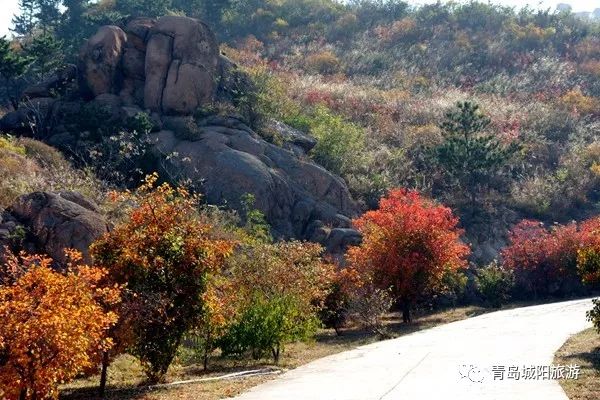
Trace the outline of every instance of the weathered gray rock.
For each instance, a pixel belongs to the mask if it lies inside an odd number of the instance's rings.
[[[0,131],[6,132],[17,133],[22,133],[30,131],[29,122],[30,118],[27,111],[23,108],[19,108],[19,109],[8,113],[3,116],[0,120]]]
[[[176,16],[166,16],[155,20],[144,18],[136,19],[128,23],[124,30],[115,26],[102,27],[82,48],[80,56],[80,85],[92,98],[102,94],[110,93],[119,95],[126,105],[137,104],[147,109],[164,114],[179,115],[190,115],[199,107],[212,101],[215,96],[221,70],[219,65],[220,59],[219,50],[215,37],[205,24],[195,19]]]
[[[153,135],[156,150],[159,155],[178,154],[169,160],[169,168],[201,186],[208,202],[215,204],[225,204],[240,209],[240,199],[247,193],[253,194],[256,200],[255,206],[265,214],[278,237],[308,239],[315,234],[313,221],[319,220],[326,224],[348,228],[349,219],[339,215],[354,216],[356,207],[344,182],[318,165],[299,158],[292,152],[269,143],[249,129],[239,129],[218,125],[198,126],[194,138],[181,139],[172,131],[163,131]],[[321,235],[318,241],[325,243],[328,238]],[[237,125],[230,120],[229,126]]]
[[[108,231],[109,227],[106,221],[98,212],[97,207],[89,200],[79,194],[70,192],[64,192],[60,194],[44,192],[35,192],[18,198],[7,211],[11,218],[26,228],[29,239],[33,242],[36,251],[47,254],[60,264],[65,261],[64,248],[71,248],[81,251],[84,256],[85,261],[90,262],[89,247],[91,243]]]
[[[336,228],[331,230],[330,234],[329,234],[325,244],[327,249],[331,253],[341,253],[349,246],[359,245],[362,239],[360,233],[353,229],[347,228]]]
[[[266,128],[272,131],[283,140],[283,147],[288,149],[299,155],[306,154],[316,146],[317,140],[310,135],[293,128],[277,120],[271,120],[267,122]]]
[[[210,102],[216,91],[216,83],[214,79],[217,75],[219,63],[219,49],[215,38],[213,34],[204,23],[194,19],[182,17],[167,16],[159,19],[151,32],[151,42],[154,35],[163,35],[171,38],[171,42],[169,58],[169,66],[164,87],[162,102],[162,111],[167,114],[191,114],[201,105]]]

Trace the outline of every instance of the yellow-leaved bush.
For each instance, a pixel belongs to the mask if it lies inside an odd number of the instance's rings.
[[[112,343],[105,333],[117,322],[117,315],[106,309],[119,302],[120,287],[103,287],[100,283],[106,276],[107,270],[81,265],[81,255],[74,251],[67,251],[70,261],[65,273],[52,269],[52,259],[43,256],[31,255],[9,256],[0,269],[0,355],[0,399],[58,399],[58,385],[74,378],[79,374],[96,366],[101,352],[111,347]]]

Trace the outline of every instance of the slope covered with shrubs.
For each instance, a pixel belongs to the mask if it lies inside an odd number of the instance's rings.
[[[88,197],[100,204],[105,202],[107,188],[106,184],[95,178],[93,174],[85,170],[75,168],[58,150],[39,141],[28,138],[16,138],[4,135],[0,135],[0,182],[0,210],[12,205],[16,197],[36,191],[76,191]]]

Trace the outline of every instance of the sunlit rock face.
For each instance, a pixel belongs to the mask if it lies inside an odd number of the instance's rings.
[[[201,106],[211,103],[214,99],[220,72],[219,67],[220,56],[215,37],[205,24],[192,18],[171,16],[166,16],[157,20],[142,18],[131,21],[122,29],[115,26],[104,26],[81,48],[79,68],[79,80],[83,94],[91,98],[104,94],[118,95],[125,104],[141,106],[154,112],[171,115],[189,115]]]

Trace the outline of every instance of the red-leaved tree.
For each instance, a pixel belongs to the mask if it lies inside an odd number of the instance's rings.
[[[502,251],[503,265],[508,269],[514,271],[517,286],[526,292],[532,294],[536,297],[540,295],[557,294],[570,290],[579,285],[579,279],[576,266],[577,254],[582,242],[581,233],[575,223],[547,228],[540,221],[523,220],[514,227],[509,234],[510,244]]]
[[[600,284],[600,217],[596,217],[585,221],[580,224],[581,245],[577,252],[577,265],[578,271],[584,284]]]
[[[582,246],[578,249],[577,258],[577,268],[584,284],[599,286],[600,282],[600,216],[599,216],[583,222],[580,227],[582,242]],[[600,334],[600,299],[593,299],[593,308],[587,312],[587,319],[591,322]]]
[[[469,247],[459,240],[463,231],[458,226],[458,219],[450,209],[422,196],[418,192],[401,189],[395,189],[379,202],[379,209],[365,213],[362,217],[354,220],[354,224],[363,235],[363,244],[349,249],[348,258],[351,266],[357,270],[363,279],[369,280],[379,288],[386,289],[390,288],[396,300],[402,308],[404,322],[410,322],[410,310],[417,301],[426,299],[444,289],[443,276],[448,272],[464,268],[467,263],[466,258],[470,253]]]

